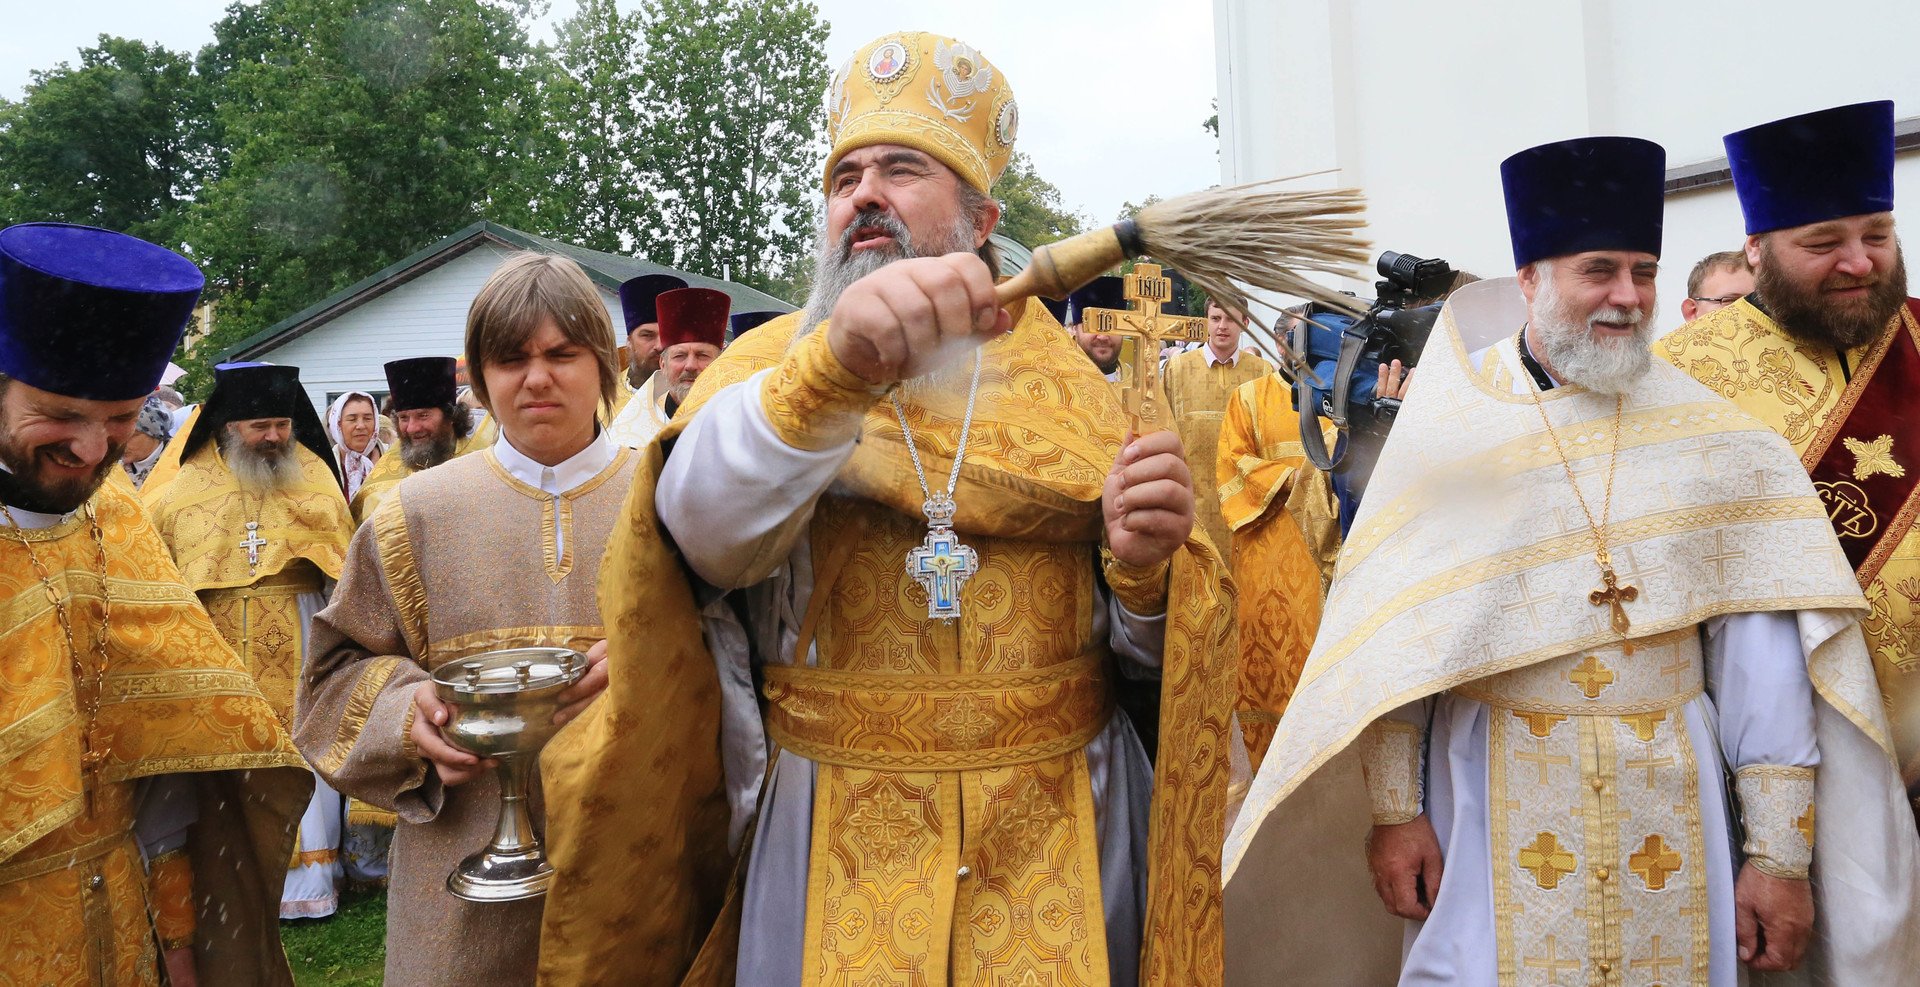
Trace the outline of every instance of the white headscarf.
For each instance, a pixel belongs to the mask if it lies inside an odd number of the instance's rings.
[[[372,470],[376,462],[386,450],[379,437],[377,428],[364,452],[355,452],[346,446],[341,426],[341,421],[345,404],[356,398],[366,400],[378,413],[378,404],[368,392],[350,391],[340,395],[329,405],[326,424],[327,433],[333,445],[334,453],[342,469],[342,477],[346,486],[346,497],[351,500]]]

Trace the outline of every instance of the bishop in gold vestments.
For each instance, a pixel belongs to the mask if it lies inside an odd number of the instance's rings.
[[[247,669],[209,623],[117,463],[129,422],[109,409],[134,409],[153,388],[190,316],[204,279],[188,261],[159,247],[104,230],[34,223],[0,232],[0,448],[0,723],[0,985],[158,985],[163,961],[176,970],[184,956],[206,984],[292,985],[279,943],[276,913],[295,823],[312,785],[276,716]],[[88,448],[110,472],[62,482],[48,479],[47,458],[84,461]]]
[[[1311,467],[1305,457],[1290,383],[1272,373],[1239,386],[1228,402],[1220,435],[1216,469],[1219,509],[1230,536],[1231,569],[1239,590],[1240,700],[1236,713],[1251,762],[1256,771],[1297,680],[1318,628],[1322,601],[1340,543],[1337,506],[1329,474]]]
[[[1892,216],[1892,106],[1882,102],[1834,108],[1755,127],[1725,138],[1736,163],[1733,176],[1748,223],[1748,256],[1756,270],[1756,292],[1684,326],[1657,342],[1654,352],[1765,423],[1789,442],[1812,477],[1871,608],[1863,624],[1910,796],[1920,796],[1920,529],[1920,417],[1911,410],[1920,381],[1920,299],[1905,298],[1904,266]],[[1825,282],[1874,284],[1867,302],[1823,297]],[[1857,323],[1849,339],[1837,339],[1827,326],[1842,319]]]
[[[948,372],[903,383],[897,405],[835,355],[832,320],[780,317],[738,341],[707,369],[655,448],[669,450],[659,475],[639,482],[610,552],[602,598],[610,623],[649,618],[680,628],[690,570],[719,678],[729,840],[746,858],[737,896],[739,942],[717,944],[740,984],[1219,984],[1222,947],[1216,850],[1225,823],[1228,723],[1233,696],[1231,590],[1205,537],[1185,537],[1156,563],[1106,562],[1105,490],[1127,427],[1116,394],[1035,300],[1008,312],[1012,329]],[[844,173],[946,192],[964,183],[983,193],[1009,156],[1017,114],[1000,72],[964,42],[908,31],[876,40],[854,56],[831,90],[837,117],[833,188],[850,188]],[[558,878],[543,940],[543,967],[555,982],[616,982],[642,902],[621,901],[623,827],[648,809],[619,788],[646,763],[647,748],[626,743],[617,724],[651,716],[647,684],[673,668],[612,636],[613,685],[584,723],[558,736],[546,756]],[[942,244],[909,197],[876,194],[863,224],[891,229],[892,250],[871,279],[959,259],[903,256],[904,230],[930,255],[977,248],[992,228],[984,212]],[[1113,709],[1112,684],[1121,675],[1160,683],[1158,770],[1150,767],[1131,720]],[[937,498],[957,460],[951,534],[928,529],[928,514],[946,517],[915,477],[917,457]],[[840,245],[829,242],[820,284],[841,283]],[[961,586],[944,579],[963,555],[979,567]],[[847,194],[834,192],[831,223],[848,223]],[[929,97],[968,121],[947,130]],[[950,603],[953,620],[929,612]]]

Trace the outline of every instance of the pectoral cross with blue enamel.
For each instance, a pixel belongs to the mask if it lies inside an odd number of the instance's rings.
[[[250,569],[256,571],[259,563],[259,549],[267,545],[268,541],[261,537],[258,532],[259,523],[249,520],[246,524],[247,538],[238,543],[247,551],[248,562]]]
[[[907,557],[907,572],[927,593],[929,619],[952,620],[960,616],[959,595],[964,585],[979,569],[978,552],[961,543],[951,527],[956,508],[952,500],[943,495],[936,495],[925,502],[923,509],[928,519],[929,529],[921,546],[910,550]]]

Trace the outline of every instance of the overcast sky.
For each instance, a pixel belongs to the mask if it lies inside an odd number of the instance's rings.
[[[1217,183],[1219,172],[1214,139],[1200,128],[1216,90],[1210,0],[986,0],[938,5],[887,0],[817,0],[832,29],[827,55],[836,68],[860,45],[890,30],[923,29],[949,34],[973,44],[1010,79],[1022,110],[1019,149],[1031,155],[1040,173],[1061,188],[1066,205],[1102,221],[1114,221],[1123,202],[1182,193]],[[76,59],[76,51],[103,33],[134,37],[178,50],[196,50],[207,42],[229,0],[4,0],[6,27],[0,31],[0,94],[17,99],[33,71]],[[549,22],[571,15],[576,0],[552,0]]]

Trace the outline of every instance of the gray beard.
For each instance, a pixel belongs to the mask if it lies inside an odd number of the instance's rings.
[[[818,231],[813,282],[794,341],[804,338],[828,318],[844,291],[862,278],[895,261],[912,258],[973,250],[974,226],[964,214],[941,240],[916,249],[905,225],[896,218],[878,213],[866,212],[858,215],[848,225],[837,242],[830,240],[824,221]],[[881,228],[896,242],[888,249],[853,251],[853,233],[863,228]]]
[[[250,493],[263,494],[275,493],[292,487],[301,478],[301,471],[294,452],[292,440],[271,453],[257,450],[238,435],[228,432],[221,437],[221,453],[229,469],[242,489]]]
[[[452,458],[456,445],[450,427],[429,439],[413,440],[402,437],[400,455],[403,463],[411,470],[416,472],[437,466]]]
[[[1639,310],[1601,309],[1583,318],[1565,310],[1548,273],[1537,292],[1534,318],[1548,365],[1566,381],[1605,395],[1623,395],[1648,372],[1651,366],[1652,327],[1648,313]],[[1593,321],[1625,322],[1635,325],[1632,335],[1622,339],[1595,340],[1590,327]]]

